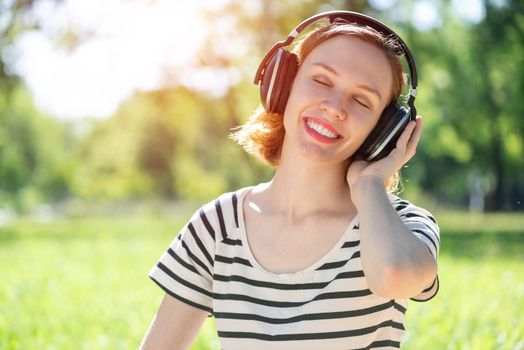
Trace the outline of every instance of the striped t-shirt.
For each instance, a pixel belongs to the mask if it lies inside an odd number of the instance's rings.
[[[295,273],[278,274],[267,271],[257,263],[247,243],[242,205],[243,199],[250,188],[244,188],[237,191],[224,194],[201,208],[195,213],[150,272],[149,276],[168,294],[190,305],[206,311],[214,317],[222,349],[350,349],[399,348],[405,332],[403,324],[407,305],[407,299],[386,299],[372,293],[367,285],[360,259],[360,240],[358,216],[354,218],[339,241],[330,252],[308,268]],[[437,258],[440,244],[439,229],[433,218],[427,211],[389,194],[391,203],[407,227],[426,245],[433,256]],[[428,301],[438,292],[438,277],[430,286],[412,299],[418,301]]]

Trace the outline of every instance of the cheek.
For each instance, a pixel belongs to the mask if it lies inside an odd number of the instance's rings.
[[[293,100],[299,102],[306,102],[318,97],[320,92],[317,86],[310,81],[308,77],[299,74],[295,79],[291,89],[289,100]]]
[[[286,126],[286,122],[290,119],[294,119],[299,116],[300,112],[306,105],[312,101],[311,97],[315,95],[303,84],[299,80],[295,80],[295,81],[291,89],[291,91],[287,101],[286,106],[284,113],[284,126]]]
[[[367,124],[362,126],[358,140],[354,140],[357,142],[355,142],[356,146],[355,151],[360,147],[367,141],[375,127],[375,124],[371,124]]]
[[[349,144],[347,146],[351,154],[357,150],[369,136],[376,124],[374,119],[378,120],[378,117],[374,118],[368,115],[364,115],[356,113],[351,115],[351,119],[349,122],[350,133],[351,135]]]
[[[374,124],[368,122],[366,123],[362,123],[360,127],[360,131],[359,134],[360,136],[359,141],[359,145],[361,144],[368,138],[372,131],[374,127]]]

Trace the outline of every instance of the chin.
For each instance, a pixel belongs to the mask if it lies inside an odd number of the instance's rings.
[[[334,164],[347,163],[349,157],[345,154],[335,154],[315,145],[307,144],[309,145],[302,145],[300,148],[300,153],[301,157],[311,162],[326,164]]]

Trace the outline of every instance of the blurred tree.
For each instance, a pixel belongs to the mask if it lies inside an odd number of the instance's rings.
[[[519,209],[519,198],[523,197],[524,182],[520,174],[524,169],[522,161],[524,140],[521,99],[524,84],[523,63],[523,45],[524,14],[521,3],[509,0],[504,6],[496,7],[484,0],[486,17],[477,24],[471,24],[458,17],[449,7],[443,11],[445,25],[427,32],[410,31],[409,39],[410,45],[415,52],[421,75],[421,93],[418,99],[419,112],[427,116],[424,137],[417,160],[405,173],[413,176],[423,187],[442,199],[459,204],[466,204],[478,193],[484,198],[485,208],[490,210]]]
[[[418,0],[397,0],[384,7],[375,1],[313,0],[302,2],[288,0],[249,1],[231,0],[225,7],[207,11],[206,17],[214,30],[192,66],[165,72],[171,79],[167,87],[156,91],[135,93],[110,119],[87,122],[87,129],[77,141],[67,134],[79,125],[68,126],[41,115],[34,109],[18,78],[5,71],[4,55],[0,56],[0,205],[12,200],[28,201],[32,198],[55,199],[71,194],[87,198],[106,199],[142,198],[152,195],[165,198],[190,198],[207,199],[221,192],[271,178],[272,170],[246,154],[226,137],[232,129],[246,120],[259,104],[257,87],[252,84],[253,75],[263,55],[275,42],[283,39],[302,20],[321,11],[344,9],[366,13],[382,19],[400,33],[415,54],[421,79],[417,104],[419,112],[426,117],[423,138],[416,157],[403,172],[410,182],[409,189],[415,192],[420,189],[444,202],[463,205],[473,202],[489,209],[523,209],[524,179],[520,175],[524,170],[524,126],[522,96],[524,89],[523,59],[524,5],[518,0],[497,1],[482,0],[485,17],[474,23],[464,20],[453,9],[453,1],[431,2],[438,8],[442,23],[429,30],[417,30],[411,22]],[[0,51],[11,44],[22,31],[39,26],[26,16],[34,4],[31,0],[1,4],[2,12],[9,11],[8,21],[0,21]],[[182,71],[196,76],[202,72],[222,79],[222,91],[193,86],[180,77]],[[74,26],[55,36],[56,44],[73,51],[89,33],[76,33]],[[74,153],[74,162],[68,153]]]
[[[524,183],[521,175],[524,170],[524,122],[522,117],[524,110],[521,102],[516,102],[522,98],[524,83],[524,3],[520,1],[508,1],[507,6],[499,8],[494,6],[491,2],[483,0],[486,11],[486,18],[478,26],[477,30],[473,30],[474,38],[472,45],[472,52],[478,59],[473,62],[480,73],[481,81],[479,98],[485,102],[484,115],[491,120],[490,131],[487,141],[488,145],[486,154],[492,158],[488,162],[494,175],[495,181],[493,191],[488,194],[487,207],[493,210],[510,209],[517,203],[519,189],[522,197]]]
[[[7,71],[5,59],[9,56],[2,53],[0,57],[0,206],[14,206],[21,210],[28,209],[37,204],[50,200],[55,200],[63,198],[68,195],[69,179],[71,174],[70,161],[67,150],[71,148],[67,127],[63,125],[37,111],[33,105],[32,99],[23,86],[19,78]],[[35,3],[31,1],[1,2],[0,9],[3,19],[0,23],[0,52],[5,54],[5,49],[9,47],[23,31],[34,28],[35,24],[27,14]]]
[[[235,96],[241,89],[231,89],[227,98],[214,98],[180,87],[155,91],[138,93],[131,99],[123,104],[112,118],[96,122],[92,129],[80,143],[78,158],[82,160],[74,182],[75,193],[83,197],[105,199],[142,198],[151,195],[167,199],[193,199],[204,200],[223,192],[254,181],[264,170],[252,160],[247,160],[245,154],[226,137],[233,125],[230,113]]]

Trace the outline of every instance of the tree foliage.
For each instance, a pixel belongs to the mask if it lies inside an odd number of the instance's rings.
[[[421,86],[420,111],[428,116],[418,164],[412,173],[421,186],[446,200],[464,204],[475,187],[481,187],[480,192],[485,194],[487,209],[518,209],[524,193],[521,174],[524,169],[524,164],[521,160],[524,152],[524,139],[521,98],[523,90],[524,75],[522,71],[524,16],[522,5],[515,1],[498,8],[485,1],[486,18],[478,24],[467,24],[449,13],[445,19],[445,25],[430,32],[412,32],[409,38],[417,54],[417,58],[423,77]]]
[[[62,199],[70,194],[69,184],[72,171],[71,162],[68,151],[71,147],[72,140],[68,137],[67,126],[59,123],[50,116],[44,115],[33,106],[32,98],[23,85],[20,78],[10,73],[4,60],[5,55],[1,55],[0,66],[0,207],[10,206],[23,210],[45,201]],[[20,33],[30,29],[34,29],[35,25],[26,15],[33,5],[33,1],[18,1],[0,4],[2,19],[0,27],[0,53],[5,53],[5,49],[14,42]]]
[[[104,120],[85,120],[74,123],[60,122],[36,110],[20,79],[7,72],[5,61],[0,62],[0,206],[13,205],[21,207],[40,202],[57,200],[69,196],[100,200],[156,197],[174,199],[207,199],[222,192],[271,178],[272,170],[246,154],[226,136],[247,118],[258,106],[258,91],[251,81],[259,60],[274,42],[283,39],[296,24],[315,13],[335,9],[360,11],[382,19],[400,33],[415,54],[420,78],[417,109],[424,117],[424,134],[415,159],[402,171],[412,193],[422,192],[444,203],[464,206],[472,203],[472,198],[481,198],[487,209],[498,210],[504,209],[521,210],[524,193],[524,161],[524,126],[522,96],[524,89],[524,9],[521,1],[495,2],[484,0],[485,17],[478,23],[468,22],[454,12],[450,1],[439,3],[442,25],[423,31],[417,30],[409,19],[417,0],[398,1],[388,9],[379,11],[366,1],[273,1],[258,1],[258,11],[247,10],[248,2],[230,1],[227,6],[206,13],[212,27],[220,28],[218,21],[228,18],[233,24],[229,31],[216,30],[202,48],[191,70],[209,69],[222,72],[236,72],[237,79],[231,79],[225,93],[218,97],[175,80],[171,86],[154,91],[139,92],[123,103],[114,115]],[[11,18],[1,30],[0,51],[12,44],[20,33],[37,28],[37,24],[21,20],[21,15],[32,9],[33,1],[15,2],[8,9]],[[244,42],[244,50],[232,53],[223,49],[232,39]]]

